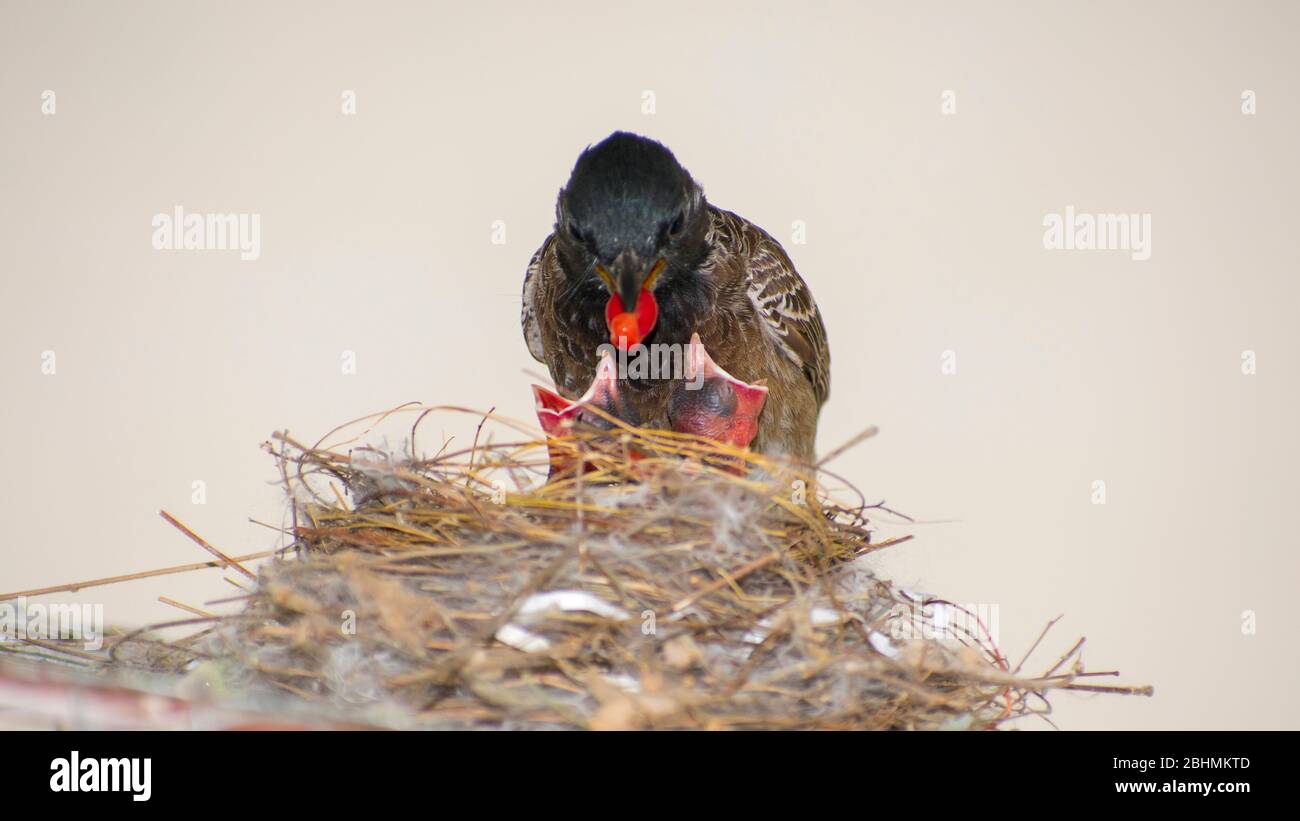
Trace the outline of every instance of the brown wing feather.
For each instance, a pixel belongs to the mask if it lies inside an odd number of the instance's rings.
[[[521,326],[530,354],[539,362],[546,363],[545,348],[537,316],[536,293],[541,277],[546,254],[553,240],[553,235],[549,235],[542,245],[533,256],[527,268],[522,288]]]
[[[801,367],[813,386],[814,394],[819,405],[825,401],[829,393],[829,351],[824,324],[810,292],[783,248],[767,234],[751,224],[746,224],[751,230],[750,242],[744,244],[748,295],[765,327],[784,352]]]

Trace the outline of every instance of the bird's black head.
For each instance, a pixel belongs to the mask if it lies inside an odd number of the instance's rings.
[[[665,293],[692,289],[691,277],[707,255],[706,235],[709,219],[702,190],[666,147],[655,141],[625,132],[617,132],[581,154],[558,200],[556,232],[559,256],[574,297],[598,295],[604,290],[619,297],[625,311],[638,313],[638,298],[644,286],[662,302]]]

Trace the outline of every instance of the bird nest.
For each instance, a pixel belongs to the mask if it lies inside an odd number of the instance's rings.
[[[152,628],[116,637],[110,664],[219,679],[223,693],[278,692],[304,707],[383,726],[446,728],[695,728],[986,729],[1050,711],[1047,696],[1054,689],[1132,691],[1087,684],[1077,644],[1039,675],[1029,677],[1003,655],[977,616],[948,602],[904,591],[864,567],[863,557],[911,537],[884,533],[907,525],[905,517],[864,499],[822,466],[802,469],[690,436],[622,426],[547,441],[526,434],[498,444],[479,431],[472,446],[415,459],[417,431],[433,408],[404,408],[418,415],[400,452],[349,443],[306,445],[283,433],[266,443],[290,502],[287,544],[255,574],[168,517],[233,571],[246,574],[236,613],[220,616],[192,609],[197,633],[163,641]]]

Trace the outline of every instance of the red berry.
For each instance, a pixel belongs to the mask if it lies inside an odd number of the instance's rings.
[[[636,314],[631,312],[623,312],[614,316],[610,322],[611,338],[612,342],[621,349],[626,349],[631,346],[639,344],[641,338],[638,325],[638,318]]]

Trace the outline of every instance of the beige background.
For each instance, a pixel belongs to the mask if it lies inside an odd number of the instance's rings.
[[[837,463],[864,491],[920,518],[916,540],[877,560],[894,579],[965,602],[998,604],[1003,648],[1018,658],[1049,617],[1066,614],[1037,660],[1044,666],[1082,634],[1088,663],[1158,687],[1155,699],[1060,697],[1055,718],[1065,727],[1300,727],[1295,499],[1299,496],[1296,215],[1300,11],[1291,3],[1159,3],[613,4],[23,3],[0,2],[0,426],[8,440],[0,485],[0,592],[203,559],[203,555],[156,516],[164,507],[234,554],[274,546],[275,534],[247,520],[280,521],[281,507],[260,442],[278,427],[311,437],[346,419],[408,400],[465,403],[531,419],[527,353],[518,328],[518,290],[525,263],[552,223],[554,197],[581,148],[622,127],[664,139],[719,205],[739,211],[782,239],[821,303],[834,353],[832,397],[822,417],[822,451],[874,422],[882,433]],[[236,252],[157,252],[150,245],[152,215],[179,204],[189,211],[261,213],[262,258],[241,263]],[[1150,212],[1154,255],[1144,264],[1124,253],[1044,251],[1042,218],[1072,205],[1083,212]],[[117,623],[176,617],[158,594],[197,604],[232,592],[215,571],[86,592]],[[357,91],[358,114],[340,114],[342,90]],[[358,374],[341,375],[341,351],[356,351]],[[940,115],[942,90],[956,92],[957,115]],[[1241,114],[1242,90],[1258,93],[1258,114]],[[1258,635],[1242,636],[1242,611],[1257,613]],[[43,350],[57,352],[57,375],[41,375]],[[1244,349],[1258,353],[1258,374],[1241,374]],[[57,115],[41,115],[44,89],[57,92]],[[807,223],[806,245],[788,243],[794,220]],[[192,481],[207,482],[207,505],[191,504]],[[957,374],[940,373],[942,351],[956,352]],[[491,244],[492,221],[506,221],[507,243]],[[1092,505],[1092,481],[1106,481],[1106,504]],[[642,114],[643,91],[655,92],[656,114]]]

